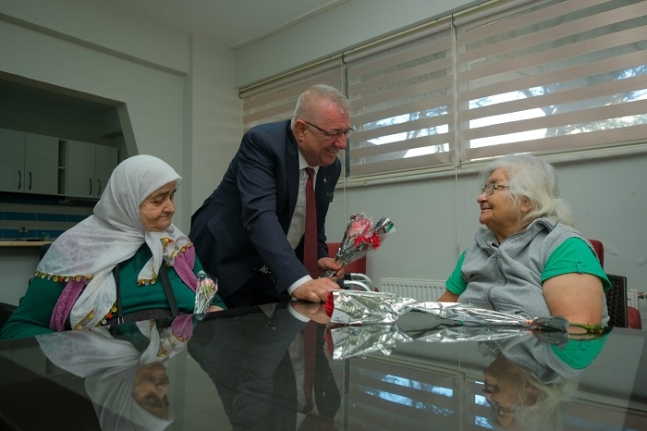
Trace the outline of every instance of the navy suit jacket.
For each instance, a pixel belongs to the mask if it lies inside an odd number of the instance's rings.
[[[219,186],[193,215],[189,237],[193,241],[197,255],[207,272],[218,277],[219,295],[225,300],[253,276],[265,265],[270,269],[275,281],[275,292],[271,292],[274,296],[282,294],[294,282],[309,273],[301,263],[303,239],[296,251],[292,249],[286,237],[296,204],[299,184],[299,156],[297,143],[290,128],[290,121],[259,125],[251,129],[244,135],[238,151],[228,168]],[[333,199],[335,187],[341,172],[341,163],[337,158],[332,165],[319,168],[316,180],[315,192],[317,216],[319,258],[328,256],[324,226],[329,204]]]
[[[188,351],[215,384],[224,408],[234,430],[252,431],[261,430],[294,431],[297,423],[298,393],[294,367],[289,352],[291,345],[298,333],[305,328],[306,323],[294,317],[281,303],[268,317],[259,307],[247,307],[242,314],[234,310],[210,314],[198,323],[188,344]],[[314,400],[319,414],[331,419],[336,416],[341,402],[339,389],[324,350],[324,325],[317,325],[317,341],[314,380]]]

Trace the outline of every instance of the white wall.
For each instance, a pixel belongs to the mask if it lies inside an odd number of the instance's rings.
[[[351,0],[263,39],[236,50],[236,84],[240,87],[281,73],[292,68],[320,59],[404,28],[409,27],[429,19],[447,15],[451,11],[473,4],[484,3],[484,0],[406,0],[402,1],[384,0]]]
[[[391,216],[398,231],[367,259],[368,275],[377,283],[381,277],[400,277],[445,280],[452,270],[459,254],[473,237],[478,221],[476,198],[479,187],[476,174],[466,174],[455,178],[451,175],[401,183],[345,189],[341,183],[329,211],[326,226],[329,240],[339,241],[350,214],[363,211],[376,219],[383,215]],[[578,228],[588,237],[601,240],[605,246],[605,268],[608,273],[628,276],[628,288],[647,292],[647,235],[642,224],[647,210],[647,192],[643,185],[647,183],[647,154],[638,155],[557,164],[562,194],[572,205]],[[428,18],[442,15],[458,7],[479,3],[460,0],[448,2],[354,0],[236,51],[236,81],[238,85],[248,84],[280,73],[290,68],[336,53],[400,28],[408,27]],[[641,305],[643,321],[647,324],[647,300],[642,300]]]
[[[219,46],[198,36],[192,36],[192,65],[191,74],[187,79],[187,97],[189,101],[184,113],[187,126],[184,142],[185,179],[190,178],[190,183],[186,183],[182,186],[191,191],[188,206],[191,210],[189,215],[194,212],[218,185],[237,149],[242,133],[242,102],[234,85],[235,75],[233,66],[234,62],[234,52],[223,46]]]
[[[71,90],[123,103],[120,113],[133,130],[125,133],[126,147],[140,153],[153,154],[167,161],[184,177],[187,188],[179,191],[177,212],[174,221],[183,230],[188,231],[190,215],[219,181],[225,167],[238,144],[242,130],[240,104],[234,82],[234,53],[216,41],[203,40],[200,36],[179,33],[146,18],[123,12],[108,2],[68,0],[50,1],[0,1],[0,72],[39,82],[51,89]]]

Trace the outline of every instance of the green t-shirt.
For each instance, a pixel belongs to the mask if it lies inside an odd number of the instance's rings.
[[[548,279],[556,276],[571,273],[582,273],[594,275],[601,279],[605,291],[611,288],[611,284],[598,261],[597,257],[588,245],[584,241],[579,238],[574,237],[566,240],[555,249],[549,257],[541,277],[542,283]],[[463,252],[460,257],[454,270],[446,282],[446,286],[449,291],[457,295],[462,294],[467,287],[467,282],[462,275],[462,267],[465,256],[465,252]]]
[[[3,327],[0,339],[24,338],[53,332],[49,327],[52,314],[57,301],[66,285],[64,282],[56,282],[51,279],[34,277],[24,297],[20,300],[20,304]],[[137,276],[145,264],[152,256],[150,249],[144,244],[131,258],[123,262],[119,266],[120,289],[122,297],[123,314],[146,309],[169,308],[168,303],[161,279],[158,279],[156,283],[147,285],[138,285]],[[168,274],[180,312],[190,313],[194,310],[195,294],[180,278],[173,267],[169,267]],[[196,274],[203,269],[196,256],[193,270]],[[220,297],[216,296],[212,304],[227,308]]]
[[[551,346],[552,351],[563,361],[570,367],[574,369],[581,370],[589,366],[599,354],[603,347],[607,339],[609,334],[605,334],[603,337],[587,340],[570,340],[566,345],[559,347],[552,345]]]

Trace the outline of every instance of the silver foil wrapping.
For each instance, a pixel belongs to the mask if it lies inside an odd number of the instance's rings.
[[[551,317],[531,319],[526,317],[452,303],[427,302],[417,303],[414,299],[398,297],[392,293],[376,292],[344,291],[332,291],[326,306],[332,321],[327,329],[327,341],[329,351],[334,360],[357,356],[362,356],[372,352],[381,352],[388,355],[397,344],[415,340],[431,342],[488,341],[520,336],[531,333],[551,344],[562,344],[568,340],[568,321],[560,317]]]
[[[330,293],[326,306],[332,323],[353,324],[394,323],[402,315],[413,310],[432,315],[438,318],[453,322],[459,325],[503,326],[562,331],[566,332],[568,328],[568,321],[560,317],[534,318],[473,307],[457,303],[435,302],[418,302],[411,298],[402,298],[391,293],[336,290]]]
[[[428,302],[419,303],[413,304],[410,309],[431,314],[441,318],[458,322],[464,325],[472,324],[482,326],[513,327],[518,327],[532,329],[554,330],[556,331],[567,332],[568,326],[568,321],[559,316],[555,317],[539,318],[529,318],[525,316],[500,312],[492,310],[478,308],[456,303]]]
[[[520,328],[512,328],[506,327],[498,328],[471,326],[435,326],[432,322],[429,328],[414,330],[407,328],[401,328],[396,324],[381,324],[355,325],[335,327],[330,325],[327,329],[327,347],[332,358],[336,360],[359,356],[365,356],[371,353],[381,353],[388,356],[398,344],[414,341],[448,343],[466,341],[492,341],[528,335],[528,331]]]
[[[390,323],[395,322],[402,313],[409,310],[416,302],[413,298],[400,298],[391,293],[379,292],[368,292],[339,290],[330,292],[327,306],[332,308],[331,323],[338,323],[350,325],[357,324]]]
[[[389,325],[375,324],[377,325],[355,326],[328,327],[326,332],[327,336],[326,343],[331,357],[336,360],[359,356],[364,356],[370,353],[379,351],[385,355],[389,355],[396,344],[413,340],[405,334],[400,332],[396,325]]]

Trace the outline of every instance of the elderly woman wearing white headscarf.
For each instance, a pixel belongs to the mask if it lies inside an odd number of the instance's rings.
[[[170,383],[167,371],[169,359],[184,350],[193,330],[192,315],[183,315],[174,319],[170,326],[159,328],[151,320],[128,324],[129,332],[117,338],[113,337],[106,328],[43,335],[36,338],[44,354],[57,366],[84,379],[85,388],[92,403],[102,430],[128,431],[133,430],[144,431],[165,430],[174,419],[167,395]]]
[[[174,315],[193,312],[195,304],[195,291],[198,284],[197,275],[202,269],[189,239],[171,223],[175,211],[174,194],[182,179],[168,163],[149,155],[138,155],[126,159],[115,168],[99,201],[94,208],[94,214],[67,231],[54,242],[38,266],[29,288],[13,315],[3,327],[0,338],[4,339],[28,337],[55,331],[88,328],[114,323],[170,317]],[[222,309],[224,304],[217,295],[210,310]]]

